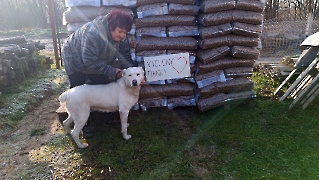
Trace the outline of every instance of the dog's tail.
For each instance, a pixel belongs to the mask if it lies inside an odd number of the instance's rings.
[[[62,104],[62,102],[66,102],[68,93],[67,92],[69,91],[66,91],[62,93],[59,97],[59,100]]]

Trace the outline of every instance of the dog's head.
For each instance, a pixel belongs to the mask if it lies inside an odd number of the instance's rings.
[[[142,67],[129,67],[131,68],[124,69],[122,72],[122,78],[124,78],[125,83],[130,86],[139,86],[145,84],[144,71]]]

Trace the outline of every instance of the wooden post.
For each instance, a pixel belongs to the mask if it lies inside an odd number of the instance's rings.
[[[57,41],[57,35],[55,26],[56,22],[55,21],[54,0],[48,0],[49,17],[51,30],[52,34],[53,43],[54,49],[55,58],[56,68],[59,69],[60,69],[60,57],[58,52]]]

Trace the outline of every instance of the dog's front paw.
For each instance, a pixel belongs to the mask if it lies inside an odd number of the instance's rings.
[[[79,144],[78,147],[79,148],[84,149],[82,148],[87,148],[88,146],[88,144],[86,143],[81,143],[83,144]]]
[[[128,134],[127,135],[123,135],[124,139],[128,140],[128,138],[129,140],[132,136]]]

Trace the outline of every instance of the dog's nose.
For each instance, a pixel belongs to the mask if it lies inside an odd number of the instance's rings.
[[[132,82],[132,86],[137,86],[137,80],[133,80]]]

